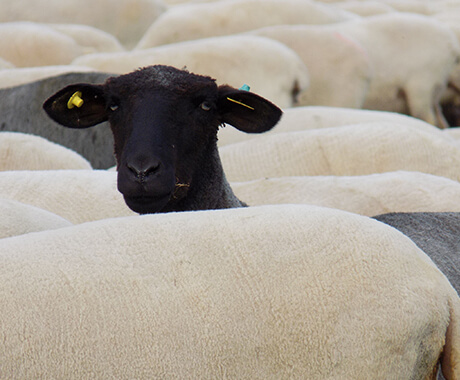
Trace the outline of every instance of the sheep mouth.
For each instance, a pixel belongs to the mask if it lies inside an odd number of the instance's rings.
[[[169,201],[173,193],[168,193],[168,194],[157,196],[142,195],[140,196],[124,196],[125,202],[130,209],[135,212],[141,214],[147,214],[160,212],[166,205]]]

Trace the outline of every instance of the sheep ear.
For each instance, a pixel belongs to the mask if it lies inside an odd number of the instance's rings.
[[[103,122],[107,120],[106,102],[104,96],[103,85],[79,84],[74,84],[64,88],[45,101],[43,107],[49,117],[58,123],[66,127],[73,128],[87,128]]]
[[[224,85],[219,87],[218,111],[220,114],[222,122],[229,124],[242,131],[248,133],[260,133],[268,131],[275,126],[281,117],[282,113],[281,109],[269,101],[258,95],[245,90],[238,90],[229,86]]]

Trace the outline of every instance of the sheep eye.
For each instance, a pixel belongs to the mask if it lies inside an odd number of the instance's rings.
[[[118,105],[114,104],[109,107],[111,111],[116,111],[119,107]]]
[[[210,103],[209,103],[205,101],[206,102],[202,102],[200,105],[200,108],[205,111],[209,111],[211,108],[211,107]]]

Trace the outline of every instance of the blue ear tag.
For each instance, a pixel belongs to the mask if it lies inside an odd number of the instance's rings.
[[[239,90],[246,91],[250,91],[250,86],[246,85],[248,84],[243,84],[239,89]]]

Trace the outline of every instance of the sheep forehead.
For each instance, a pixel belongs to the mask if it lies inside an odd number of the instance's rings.
[[[184,92],[197,90],[207,87],[216,88],[215,80],[209,77],[204,76],[191,73],[168,66],[157,65],[159,66],[151,66],[117,77],[110,78],[108,81],[109,87],[119,92],[131,93],[151,89],[164,89],[170,91],[183,93]]]

